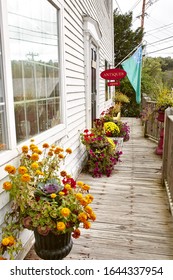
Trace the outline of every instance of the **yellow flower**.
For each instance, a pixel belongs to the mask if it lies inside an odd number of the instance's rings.
[[[52,197],[50,198],[54,198],[52,199],[56,198],[57,195],[54,193],[53,192],[50,196]]]
[[[35,175],[44,175],[44,173],[42,171],[38,170],[37,169],[35,173],[37,174]]]
[[[58,222],[57,224],[57,228],[59,231],[63,231],[67,228],[66,227],[64,222]]]
[[[80,187],[81,187],[85,184],[81,181],[77,181],[76,184]]]
[[[79,200],[81,200],[83,197],[82,193],[76,193],[76,198]]]
[[[69,184],[65,184],[64,188],[67,190],[70,190],[71,189],[71,185]]]
[[[61,191],[59,193],[60,197],[61,196],[65,195],[65,193]]]
[[[18,173],[21,174],[25,174],[27,172],[27,168],[24,166],[20,166],[18,169]]]
[[[26,173],[27,174],[23,174],[21,178],[21,181],[25,182],[29,182],[30,180],[30,175]]]
[[[66,208],[62,208],[60,212],[61,212],[62,216],[67,217],[69,216],[71,211],[69,210],[71,209]]]
[[[7,182],[9,181],[3,183],[3,189],[5,189],[7,191],[11,190],[12,186],[11,182]]]
[[[40,158],[39,157],[37,153],[33,153],[31,156],[31,160],[36,161]]]
[[[37,162],[33,162],[31,165],[32,170],[33,169],[37,169],[39,166]]]
[[[3,238],[1,242],[2,245],[4,246],[8,246],[10,242],[10,240],[7,236],[6,238]]]

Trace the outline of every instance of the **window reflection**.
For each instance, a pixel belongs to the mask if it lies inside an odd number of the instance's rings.
[[[37,0],[8,0],[8,18],[10,34],[11,63],[12,65],[13,84],[15,108],[16,134],[18,143],[19,142],[48,129],[60,123],[60,102],[59,79],[59,47],[58,32],[57,9],[47,1]]]
[[[7,138],[7,125],[5,115],[5,107],[4,92],[3,77],[2,72],[3,74],[2,67],[2,59],[1,40],[1,36],[0,38],[0,152],[4,150],[8,149]]]

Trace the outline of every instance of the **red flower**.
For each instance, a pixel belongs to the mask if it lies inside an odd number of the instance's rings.
[[[88,133],[89,131],[90,130],[86,129],[85,128],[84,133]]]

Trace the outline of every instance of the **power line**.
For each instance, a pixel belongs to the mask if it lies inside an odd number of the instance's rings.
[[[170,46],[168,47],[154,51],[147,53],[147,55],[153,53],[167,49],[172,48],[173,48],[173,46]]]
[[[120,10],[121,14],[123,14],[121,9],[117,1],[118,0],[115,0],[115,1],[117,5],[119,10]]]

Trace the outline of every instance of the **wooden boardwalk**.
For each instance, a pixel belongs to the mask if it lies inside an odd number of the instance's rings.
[[[78,179],[83,181],[91,185],[91,192],[95,198],[92,206],[97,216],[97,220],[92,224],[92,228],[88,230],[82,230],[82,234],[80,238],[74,241],[74,245],[71,252],[66,258],[78,260],[83,259],[108,260],[112,259],[123,260],[135,260],[139,259],[144,260],[173,260],[173,219],[170,213],[167,196],[165,188],[161,184],[161,157],[155,154],[156,143],[144,138],[140,120],[133,118],[128,118],[127,121],[131,128],[130,140],[124,143],[123,149],[122,162],[117,164],[111,177],[93,178],[89,174],[81,173]],[[39,259],[32,249],[25,258],[28,259]]]

